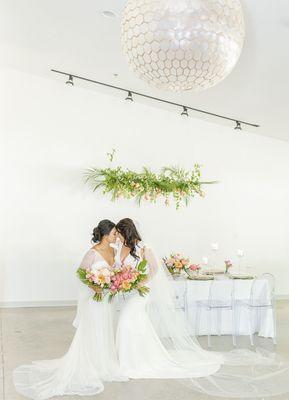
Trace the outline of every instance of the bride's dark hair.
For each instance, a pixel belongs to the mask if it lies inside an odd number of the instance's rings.
[[[115,223],[114,223],[111,221],[106,219],[101,221],[100,221],[98,225],[93,229],[92,238],[92,242],[96,243],[100,242],[105,235],[109,235],[109,234],[114,227],[115,227]]]
[[[124,240],[124,245],[130,248],[130,254],[136,259],[140,258],[139,257],[136,253],[136,246],[138,242],[142,240],[133,221],[129,218],[124,218],[117,223],[116,228],[119,233],[123,236]]]

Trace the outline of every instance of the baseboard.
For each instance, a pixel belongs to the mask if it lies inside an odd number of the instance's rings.
[[[77,302],[76,300],[53,300],[49,301],[17,301],[19,302],[11,301],[0,301],[0,308],[22,308],[41,307],[59,307],[70,306],[74,306],[78,303]]]
[[[280,300],[289,300],[289,294],[285,294],[287,295],[276,295],[276,299],[277,301]]]

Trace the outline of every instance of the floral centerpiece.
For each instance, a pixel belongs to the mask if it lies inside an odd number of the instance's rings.
[[[191,264],[189,258],[183,256],[179,253],[173,253],[168,257],[164,257],[163,259],[164,263],[169,271],[172,275],[179,276],[183,273],[185,273],[189,275],[190,276],[192,272],[197,274],[200,270],[200,266],[196,264]]]
[[[232,260],[227,259],[226,261],[225,259],[225,274],[228,274],[229,272],[229,270],[232,266],[233,268],[233,265],[231,261]]]
[[[86,285],[93,289],[95,292],[93,299],[97,301],[102,301],[105,296],[109,295],[109,300],[110,302],[117,293],[126,293],[135,290],[142,296],[146,295],[149,291],[149,288],[144,284],[148,277],[146,270],[147,260],[142,260],[135,269],[129,265],[123,265],[119,267],[114,266],[110,268],[104,267],[99,269],[87,268],[78,268],[77,273],[80,280]]]
[[[201,268],[199,264],[191,264],[187,270],[186,268],[186,271],[190,276],[193,272],[193,274],[197,274],[199,273]]]

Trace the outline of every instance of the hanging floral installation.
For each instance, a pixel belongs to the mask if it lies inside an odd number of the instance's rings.
[[[206,182],[201,180],[200,164],[195,164],[191,171],[187,171],[181,168],[172,166],[165,167],[158,173],[152,172],[148,167],[143,167],[139,173],[119,166],[114,168],[110,167],[106,168],[90,168],[85,172],[86,182],[91,183],[94,191],[101,189],[103,194],[111,194],[111,200],[114,201],[119,198],[131,199],[135,198],[139,206],[142,200],[146,200],[155,203],[159,198],[163,198],[166,205],[169,206],[172,199],[177,209],[180,207],[181,203],[188,205],[190,199],[198,195],[204,198],[205,194],[203,190],[203,186],[209,184],[218,183],[215,181]],[[110,161],[113,161],[115,150],[107,154]]]

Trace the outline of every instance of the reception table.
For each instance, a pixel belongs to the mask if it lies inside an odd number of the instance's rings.
[[[208,335],[207,313],[207,309],[197,310],[199,302],[208,300],[210,287],[212,281],[208,280],[192,280],[179,278],[173,281],[176,293],[176,299],[177,307],[184,309],[191,334]],[[238,335],[250,335],[250,318],[253,319],[252,325],[255,333],[263,337],[273,337],[274,327],[274,318],[272,309],[268,309],[264,308],[251,312],[245,307],[238,306],[236,310],[238,316],[236,320]],[[232,311],[227,309],[223,309],[221,314],[216,310],[212,310],[211,334],[232,334],[233,327],[232,324]],[[243,301],[249,301],[253,279],[234,279],[235,304],[237,304]],[[262,299],[269,298],[270,294],[270,290],[267,279],[259,279],[255,284],[255,297]],[[197,311],[200,313],[197,321],[196,317]],[[218,283],[220,285],[224,284],[221,279]]]

